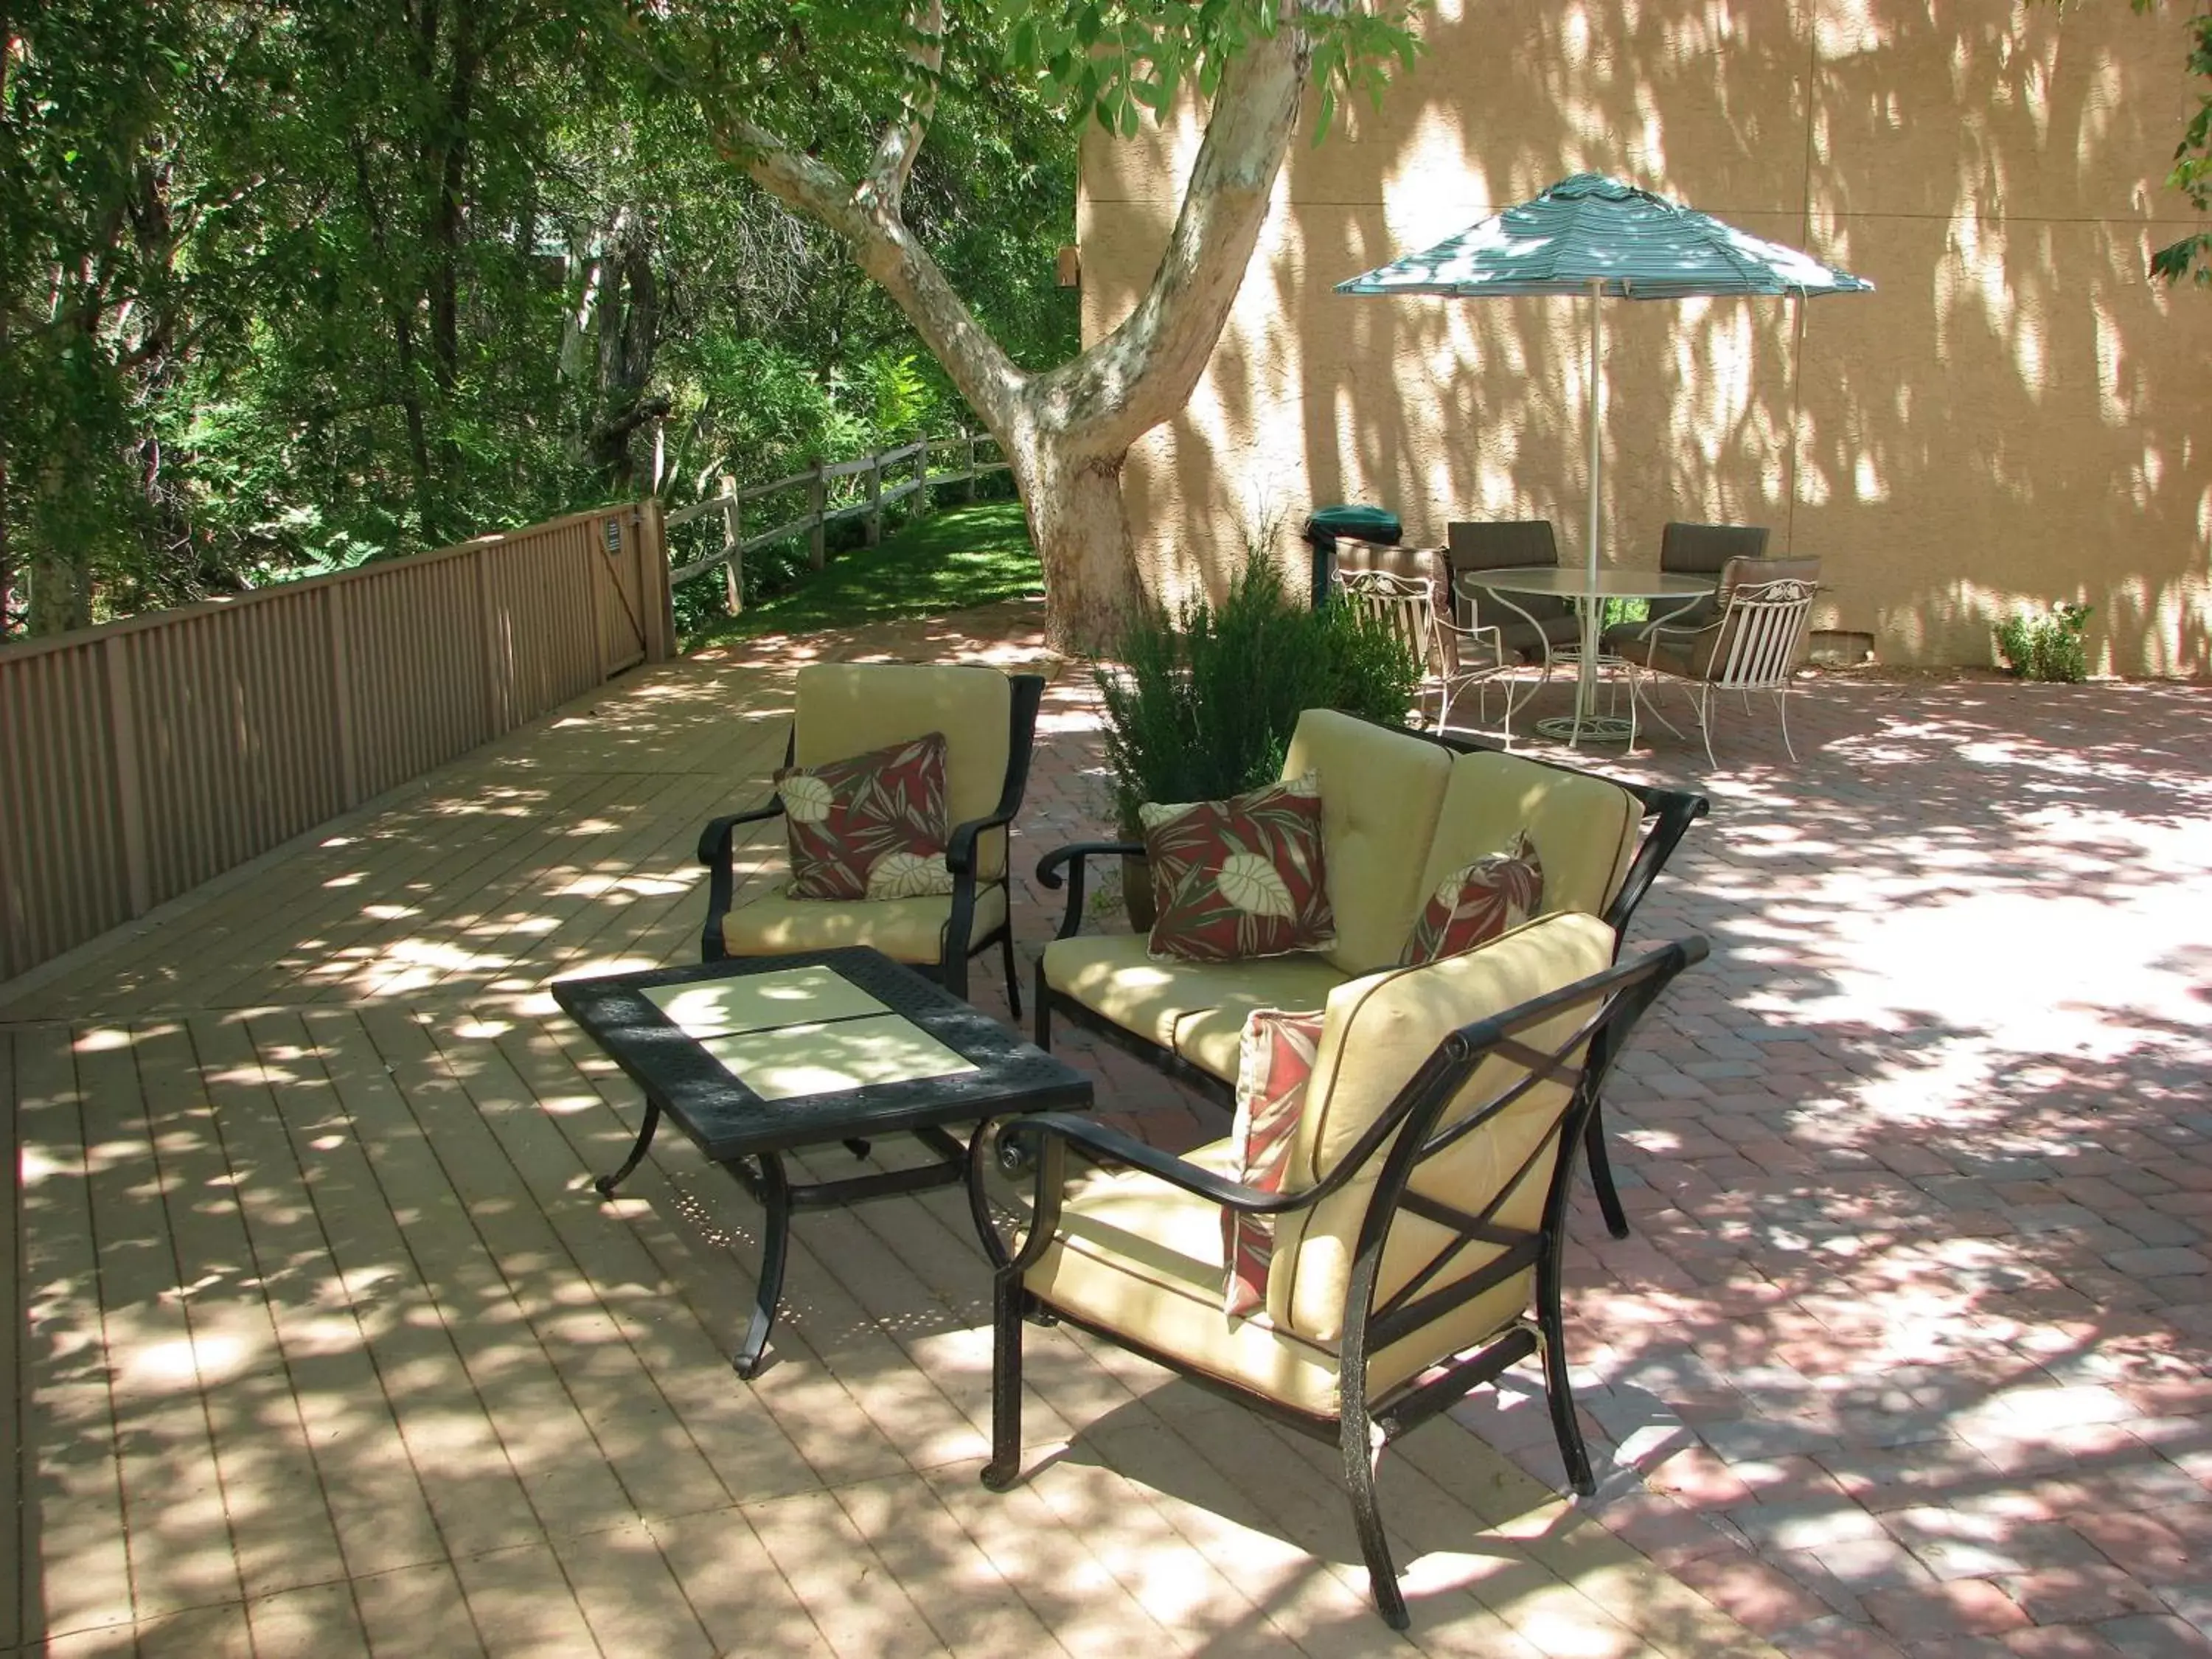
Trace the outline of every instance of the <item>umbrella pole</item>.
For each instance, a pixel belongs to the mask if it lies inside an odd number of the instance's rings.
[[[1601,368],[1602,334],[1602,282],[1594,279],[1589,285],[1589,312],[1588,377],[1589,498],[1586,547],[1586,588],[1580,605],[1581,637],[1575,713],[1577,733],[1594,707],[1601,603],[1597,594],[1601,488],[1602,383]]]

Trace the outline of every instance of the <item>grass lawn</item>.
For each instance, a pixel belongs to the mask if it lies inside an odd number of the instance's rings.
[[[718,622],[686,641],[686,650],[774,633],[802,633],[883,621],[931,617],[1042,592],[1041,573],[1018,501],[1000,501],[945,510],[900,527],[876,547],[835,555],[823,571],[811,574],[793,588],[754,603],[738,617]]]

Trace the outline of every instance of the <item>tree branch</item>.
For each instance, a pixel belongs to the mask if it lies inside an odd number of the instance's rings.
[[[997,436],[1006,436],[1018,418],[1019,394],[1030,378],[1017,367],[967,307],[927,251],[911,235],[896,209],[869,199],[834,169],[751,122],[709,112],[715,142],[724,155],[770,194],[823,224],[850,243],[856,263],[890,295],[974,409]]]
[[[943,64],[944,0],[927,0],[916,31],[918,41],[909,48],[908,56],[925,72],[926,89],[904,119],[887,124],[876,145],[869,167],[855,196],[861,204],[895,216],[902,213],[903,191],[933,112],[939,76]]]
[[[1311,59],[1310,46],[1302,33],[1285,22],[1272,37],[1255,40],[1227,66],[1221,79],[1173,231],[1146,293],[1122,323],[1076,358],[1043,375],[1048,420],[1064,426],[1091,423],[1103,412],[1116,417],[1089,429],[1101,454],[1115,453],[1184,407],[1213,349],[1249,264],[1297,117]]]

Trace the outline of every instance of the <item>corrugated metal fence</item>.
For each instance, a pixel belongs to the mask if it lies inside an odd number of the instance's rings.
[[[6,981],[595,686],[627,667],[674,654],[663,522],[655,502],[573,516],[449,549],[0,649],[0,981]]]

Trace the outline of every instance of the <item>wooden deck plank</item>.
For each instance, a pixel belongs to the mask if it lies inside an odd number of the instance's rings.
[[[19,1118],[26,1322],[27,1478],[21,1618],[27,1643],[128,1626],[133,1620],[118,1441],[109,1382],[114,1362],[106,1339],[82,1103],[70,1028],[46,1024],[15,1031],[15,1108]]]
[[[498,1224],[502,1213],[530,1200],[510,1182],[495,1191],[476,1166],[482,1144],[467,1132],[468,1104],[430,1053],[428,1038],[402,1011],[372,1006],[361,1011],[364,1029],[398,1084],[402,1099],[439,1174],[418,1170],[419,1188],[438,1196],[405,1219],[410,1248],[434,1295],[453,1315],[448,1324],[487,1416],[520,1480],[542,1534],[602,1530],[635,1517],[629,1499],[563,1386],[518,1295],[515,1281],[538,1264],[508,1249]]]
[[[194,917],[194,939],[204,930],[217,971],[192,994],[204,1006],[235,1006],[249,1000],[245,990],[277,972],[313,978],[321,970],[342,972],[351,951],[385,925],[370,907],[405,905],[410,896],[434,896],[440,909],[459,901],[527,848],[517,828],[538,810],[550,815],[587,808],[592,786],[588,779],[564,778],[539,801],[436,792],[416,798],[328,841],[300,861],[297,878],[257,882],[227,892],[203,927]]]
[[[203,1304],[230,1312],[239,1362],[212,1379],[210,1405],[241,1577],[249,1598],[346,1579],[349,1567],[342,1534],[351,1529],[366,1542],[376,1537],[374,1516],[333,1511],[348,1489],[339,1446],[325,1459],[317,1431],[331,1413],[380,1409],[376,1398],[357,1399],[363,1370],[342,1333],[351,1322],[327,1300],[337,1280],[314,1203],[283,1138],[286,1112],[309,1099],[283,1068],[264,1068],[241,1022],[218,1015],[193,1021],[189,1028],[198,1072],[228,1164],[237,1219],[220,1214],[226,1233],[242,1222],[242,1247],[226,1239],[221,1247],[241,1275]]]
[[[523,1482],[477,1390],[462,1346],[475,1304],[441,1295],[436,1274],[418,1260],[417,1249],[441,1246],[447,1235],[424,1232],[415,1222],[425,1212],[452,1210],[458,1203],[380,1056],[353,1013],[305,1016],[303,1030],[315,1063],[329,1080],[366,1174],[362,1203],[342,1207],[325,1222],[339,1283],[362,1313],[366,1345],[385,1405],[447,1553],[456,1557],[538,1545],[543,1535]]]
[[[179,909],[152,927],[92,951],[63,975],[6,1007],[9,1018],[27,1018],[48,1010],[120,1018],[140,1012],[230,1006],[220,1000],[240,977],[257,977],[313,932],[302,925],[345,916],[362,902],[357,890],[383,842],[408,832],[422,798],[412,797],[382,811],[338,822],[323,841],[239,878],[220,880],[210,894],[190,896]],[[514,833],[496,814],[484,812],[469,816],[478,834],[450,836],[451,842],[476,844],[481,855],[496,855]],[[441,852],[432,840],[417,863]],[[588,787],[579,782],[576,795],[586,797]]]
[[[561,903],[558,892],[604,860],[618,874],[629,872],[624,850],[638,835],[653,833],[655,809],[665,798],[684,799],[688,781],[680,775],[612,775],[594,778],[597,797],[584,817],[565,823],[550,819],[495,876],[479,884],[461,904],[443,908],[441,915],[398,919],[368,937],[372,958],[343,981],[327,978],[316,994],[320,1001],[403,997],[431,1001],[450,988],[477,988],[513,967],[510,941],[525,940],[521,958],[526,961],[531,932],[550,933],[576,908]]]
[[[678,919],[697,907],[705,877],[693,861],[697,830],[712,793],[711,781],[684,777],[655,799],[656,817],[639,823],[588,864],[548,870],[535,899],[527,932],[510,930],[506,960],[491,972],[448,974],[425,999],[465,999],[533,993],[564,971],[602,971],[609,961],[637,967],[688,953],[687,929]]]
[[[285,1170],[307,1202],[292,1246],[315,1276],[302,1295],[286,1295],[275,1304],[300,1410],[348,1571],[356,1577],[441,1561],[449,1547],[425,1488],[425,1462],[411,1449],[394,1408],[396,1356],[377,1339],[385,1331],[406,1331],[404,1352],[427,1350],[434,1373],[442,1357],[418,1281],[389,1221],[392,1202],[370,1170],[360,1126],[295,1014],[224,1019],[236,1045],[276,1086],[275,1109],[227,1118],[224,1130],[237,1155],[258,1166]]]
[[[414,1656],[437,1655],[439,1659],[466,1659],[484,1652],[453,1563],[443,1560],[356,1577],[352,1585],[370,1651],[380,1659],[414,1659]]]
[[[431,1045],[429,1052],[472,1110],[443,1124],[439,1139],[476,1188],[459,1182],[465,1203],[485,1215],[478,1228],[495,1255],[530,1259],[533,1267],[514,1290],[559,1378],[641,1517],[720,1509],[737,1499],[699,1446],[701,1437],[737,1427],[727,1418],[695,1431],[662,1392],[651,1357],[653,1328],[665,1321],[669,1285],[641,1251],[608,1230],[569,1148],[485,1027],[464,1016],[417,1027]],[[710,1363],[712,1347],[695,1322],[670,1364]]]
[[[252,1630],[244,1603],[235,1602],[222,1606],[198,1608],[143,1623],[134,1627],[136,1659],[253,1659]]]
[[[596,1638],[550,1543],[459,1557],[454,1565],[476,1632],[491,1659],[630,1659],[629,1650],[605,1650]]]
[[[168,1211],[210,1190],[222,1191],[230,1173],[218,1146],[206,1146],[186,1107],[168,1093],[149,1100],[141,1087],[139,1042],[127,1027],[80,1028],[76,1046],[92,1158],[88,1190],[100,1256],[101,1317],[111,1343],[110,1388],[115,1412],[135,1620],[240,1599],[242,1588],[210,1427],[209,1385],[250,1351],[251,1334],[231,1329],[214,1297],[193,1306]],[[149,1080],[167,1085],[173,1052],[149,1054]],[[219,1268],[206,1256],[189,1255],[191,1278],[204,1285]]]
[[[860,1312],[811,1249],[805,1220],[793,1233],[785,1284],[784,1305],[770,1348],[771,1363],[748,1385],[734,1378],[724,1360],[722,1375],[769,1411],[812,1472],[815,1484],[839,1484],[908,1471],[896,1438],[859,1407],[836,1372],[817,1362],[816,1336],[854,1324]],[[653,1153],[624,1186],[613,1218],[635,1227],[670,1275],[698,1283],[702,1263],[710,1293],[728,1298],[725,1318],[708,1322],[724,1353],[735,1350],[758,1273],[760,1212],[726,1172],[707,1163],[679,1133],[657,1138]],[[643,1104],[632,1083],[571,1024],[562,1018],[544,1026],[572,1066],[631,1125],[640,1121]],[[578,1119],[569,1115],[562,1121],[573,1132]]]
[[[729,1369],[727,1352],[749,1304],[749,1284],[728,1249],[668,1220],[677,1197],[649,1161],[614,1201],[578,1206],[568,1235],[580,1261],[591,1264],[603,1283],[647,1287],[637,1305],[618,1304],[634,1323],[626,1332],[649,1366],[659,1389],[735,1502],[810,1490],[818,1477],[772,1412],[753,1408],[751,1395]],[[571,1064],[559,1039],[538,1024],[518,1022],[495,1037],[510,1067],[526,1082],[559,1139],[559,1151],[544,1156],[566,1159],[568,1182],[583,1191],[592,1171],[615,1167],[635,1133]],[[884,1447],[876,1472],[893,1455]]]
[[[553,1547],[577,1601],[602,1649],[609,1654],[650,1654],[660,1659],[714,1659],[715,1645],[661,1554],[656,1535],[641,1521],[580,1537],[556,1538]]]
[[[890,1573],[831,1492],[824,1489],[747,1507],[744,1516],[832,1649],[842,1659],[927,1659],[951,1651],[932,1629],[921,1607]],[[909,1473],[887,1478],[887,1482],[910,1492],[920,1479]],[[917,1585],[926,1597],[932,1590]]]
[[[781,1574],[739,1507],[709,1513],[651,1519],[646,1524],[684,1589],[694,1612],[718,1652],[774,1654],[781,1659],[821,1659],[835,1651]]]
[[[980,1485],[978,1465],[948,1464],[932,1468],[924,1477],[932,1492],[1054,1636],[1063,1649],[1078,1659],[1117,1659],[1132,1653],[1155,1655],[1190,1650],[1194,1644],[1158,1625],[1114,1575],[1080,1529],[1068,1528],[1036,1494],[1020,1486],[1005,1494],[988,1492]]]

